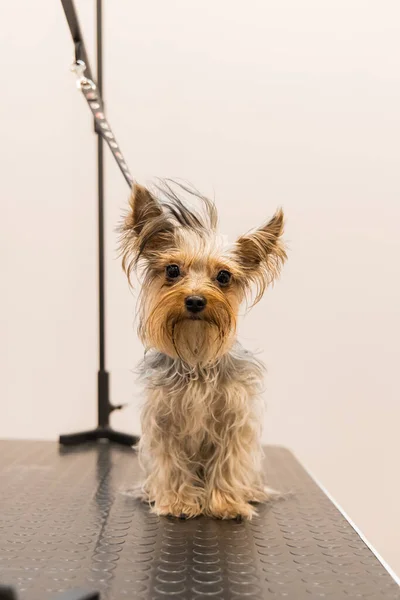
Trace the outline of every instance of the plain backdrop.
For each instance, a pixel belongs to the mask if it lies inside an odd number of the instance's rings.
[[[158,175],[187,179],[217,201],[223,233],[233,240],[238,234],[262,223],[281,204],[286,211],[289,259],[281,280],[240,324],[240,339],[251,349],[257,351],[268,366],[264,441],[288,446],[334,496],[396,572],[400,572],[399,450],[400,220],[399,140],[400,136],[400,6],[397,0],[252,0],[154,1],[105,0],[105,94],[108,116],[133,174],[144,183]],[[1,281],[0,308],[0,433],[1,437],[55,439],[59,433],[89,428],[95,424],[97,353],[97,269],[95,139],[89,112],[69,70],[73,46],[60,3],[49,0],[1,2],[0,6],[1,40],[0,155],[0,263]],[[143,353],[133,325],[136,296],[130,292],[118,261],[116,227],[127,201],[128,187],[107,151],[106,177],[107,289],[107,362],[111,375],[112,401],[131,403],[125,411],[112,417],[115,427],[139,433],[140,389],[135,382],[134,368]],[[80,0],[77,4],[94,68],[94,1]]]

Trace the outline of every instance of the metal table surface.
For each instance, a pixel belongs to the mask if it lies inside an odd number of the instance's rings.
[[[230,522],[201,518],[185,521],[151,515],[147,508],[125,493],[138,480],[140,472],[136,455],[131,449],[101,444],[66,450],[51,442],[0,441],[0,583],[14,585],[22,600],[45,600],[71,588],[82,587],[100,590],[102,600],[139,599],[165,600],[169,596],[178,600],[217,599],[272,599],[284,597],[290,600],[321,598],[347,599],[351,598],[400,599],[399,587],[365,543],[288,450],[275,447],[267,447],[265,463],[270,485],[284,492],[293,492],[287,498],[260,508],[258,517],[250,522]]]

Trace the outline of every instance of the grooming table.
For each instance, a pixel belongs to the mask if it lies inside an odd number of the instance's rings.
[[[129,448],[100,444],[66,450],[51,442],[0,442],[0,583],[13,586],[17,597],[23,600],[56,600],[62,592],[76,588],[99,591],[101,600],[164,600],[169,597],[179,600],[259,600],[285,598],[290,600],[370,598],[375,599],[400,599],[400,588],[348,522],[301,466],[289,451],[275,447],[267,447],[265,463],[270,485],[284,492],[293,492],[287,498],[260,508],[258,517],[250,522],[228,522],[202,518],[186,521],[157,517],[125,493],[139,478],[140,470],[135,452]]]

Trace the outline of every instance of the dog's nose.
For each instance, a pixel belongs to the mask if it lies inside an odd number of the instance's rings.
[[[188,311],[193,313],[197,313],[202,311],[205,307],[207,302],[205,297],[196,295],[192,295],[185,298],[185,305]]]

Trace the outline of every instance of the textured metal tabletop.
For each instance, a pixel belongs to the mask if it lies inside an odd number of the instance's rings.
[[[0,583],[15,585],[23,600],[45,600],[64,590],[77,587],[99,589],[102,600],[137,599],[164,600],[168,597],[184,600],[210,599],[272,599],[283,597],[293,600],[330,597],[338,600],[351,598],[400,599],[399,587],[341,514],[286,449],[267,447],[265,465],[270,486],[292,493],[287,499],[260,508],[259,516],[252,521],[243,523],[219,521],[203,518],[187,521],[156,517],[125,493],[140,477],[136,454],[131,449],[101,445],[63,451],[55,442],[0,442]]]

